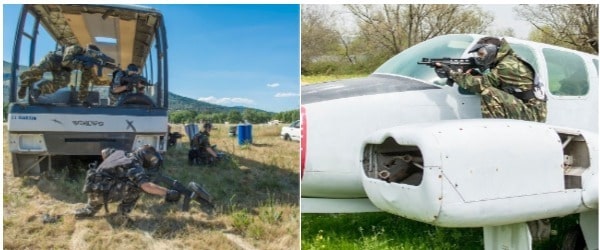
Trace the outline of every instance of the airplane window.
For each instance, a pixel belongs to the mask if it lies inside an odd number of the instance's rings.
[[[517,55],[526,61],[533,66],[537,73],[539,74],[539,70],[537,61],[532,48],[526,45],[522,44],[510,44],[510,45],[513,49]]]
[[[589,89],[589,84],[586,70],[586,66],[582,58],[575,54],[563,51],[546,48],[542,50],[546,61],[549,77],[548,81],[550,91],[553,95],[562,96],[582,96],[587,94]]]
[[[445,81],[440,81],[433,69],[427,66],[416,64],[424,58],[442,58],[446,57],[455,58],[460,58],[464,52],[473,40],[473,37],[466,35],[454,35],[452,36],[442,36],[434,38],[409,48],[403,51],[380,66],[374,73],[401,75],[416,78],[428,82],[433,82],[437,80],[445,83]]]
[[[597,72],[598,70],[598,66],[599,68],[598,64],[598,60],[594,59],[593,62],[595,66],[596,70]]]

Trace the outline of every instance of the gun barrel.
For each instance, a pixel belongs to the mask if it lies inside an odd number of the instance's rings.
[[[105,63],[116,63],[116,60],[104,54],[102,54],[102,58],[104,62],[105,60]]]

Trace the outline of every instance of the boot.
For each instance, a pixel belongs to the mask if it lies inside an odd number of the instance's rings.
[[[99,209],[100,208],[96,209],[88,204],[85,207],[77,209],[75,212],[75,217],[78,219],[82,218],[91,217],[95,215],[95,214]]]

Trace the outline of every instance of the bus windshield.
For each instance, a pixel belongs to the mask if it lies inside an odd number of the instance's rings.
[[[16,32],[12,63],[9,99],[11,103],[16,102],[25,104],[64,105],[112,106],[130,107],[147,106],[167,108],[167,69],[166,36],[162,15],[157,9],[132,5],[74,5],[44,4],[42,5],[24,5],[21,14]],[[129,83],[135,81],[140,86],[128,87],[129,92],[117,93],[113,91],[115,84],[114,79],[118,72],[127,70],[129,65],[134,65],[140,77],[131,79]],[[82,56],[65,63],[73,44],[83,49]],[[121,80],[117,85],[127,82]]]

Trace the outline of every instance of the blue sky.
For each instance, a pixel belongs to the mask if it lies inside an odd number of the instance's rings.
[[[278,112],[298,109],[299,105],[300,54],[299,23],[299,13],[300,9],[298,5],[229,5],[207,4],[175,4],[173,5],[147,5],[160,10],[165,17],[169,50],[168,49],[170,92],[183,96],[226,106],[245,106],[273,112]],[[21,5],[3,5],[3,60],[11,62],[12,48],[17,19]],[[54,48],[54,44],[47,44],[48,51]],[[38,52],[40,57],[46,53]]]

